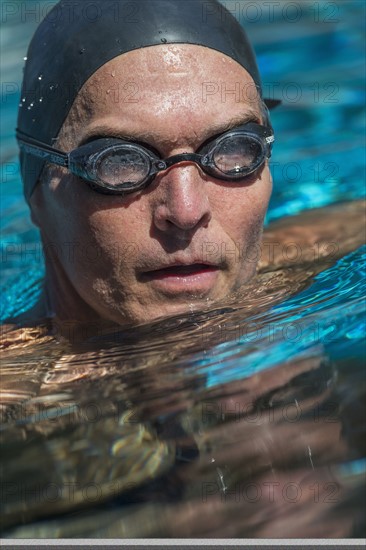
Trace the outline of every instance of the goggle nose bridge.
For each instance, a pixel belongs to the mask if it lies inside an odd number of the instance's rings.
[[[200,155],[196,153],[180,153],[182,154],[173,155],[163,160],[159,160],[154,163],[157,172],[160,171],[165,170],[183,161],[188,161],[193,162],[201,166],[206,166],[208,163],[207,155]]]

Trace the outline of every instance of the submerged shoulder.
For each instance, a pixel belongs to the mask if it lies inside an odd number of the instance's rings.
[[[54,340],[54,336],[52,334],[52,326],[49,320],[46,319],[41,322],[29,323],[24,326],[20,326],[14,323],[8,323],[0,326],[0,350],[2,350],[27,347],[35,344],[42,343]]]

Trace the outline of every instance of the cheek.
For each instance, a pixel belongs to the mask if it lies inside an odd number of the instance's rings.
[[[267,166],[258,178],[249,184],[242,187],[235,187],[231,188],[227,186],[216,187],[216,192],[212,202],[215,206],[216,218],[229,236],[236,241],[247,240],[253,234],[257,234],[261,231],[265,215],[267,211],[272,189],[272,181]]]
[[[100,212],[96,213],[89,218],[89,227],[95,247],[100,251],[102,263],[105,270],[107,267],[111,270],[111,274],[115,274],[128,268],[128,266],[133,264],[133,258],[137,256],[148,235],[145,230],[145,223],[136,211],[133,217],[131,212],[124,211]]]
[[[76,241],[95,242],[107,245],[109,240],[118,241],[137,233],[141,223],[140,206],[130,198],[115,197],[98,193],[92,190],[88,185],[74,177],[62,175],[62,177],[51,179],[49,183],[43,186],[38,195],[36,210],[42,218],[42,228],[49,238],[60,239],[70,238]]]
[[[45,245],[51,254],[50,259],[58,260],[74,282],[81,277],[85,282],[92,277],[105,277],[106,273],[113,275],[117,261],[124,257],[123,251],[128,247],[129,238],[131,234],[136,234],[136,227],[132,227],[130,223],[125,223],[123,219],[128,209],[121,207],[117,207],[110,197],[103,196],[92,191],[75,178],[65,178],[55,179],[36,190],[32,199],[33,214],[40,220],[40,227]]]

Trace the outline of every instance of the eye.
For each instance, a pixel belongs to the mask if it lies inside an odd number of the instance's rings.
[[[136,185],[144,181],[149,174],[151,163],[149,158],[144,152],[133,146],[117,146],[101,153],[95,161],[94,167],[97,178],[104,183],[113,186],[118,186],[123,184],[128,185]]]
[[[261,141],[253,136],[244,135],[240,135],[229,136],[221,140],[214,149],[212,156],[212,160],[216,168],[221,172],[229,176],[236,176],[241,177],[252,172],[263,162],[265,154]]]

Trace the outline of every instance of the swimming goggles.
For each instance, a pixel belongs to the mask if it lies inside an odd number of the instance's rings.
[[[226,182],[237,182],[256,171],[271,155],[271,149],[274,137],[272,128],[254,123],[248,123],[224,133],[206,143],[195,153],[184,153],[175,155],[163,160],[151,150],[137,143],[115,138],[99,138],[89,142],[68,153],[53,148],[17,130],[17,139],[21,150],[28,154],[38,157],[48,162],[65,167],[73,174],[83,179],[95,190],[101,193],[122,195],[140,190],[148,186],[157,174],[181,162],[194,162],[207,174]]]

